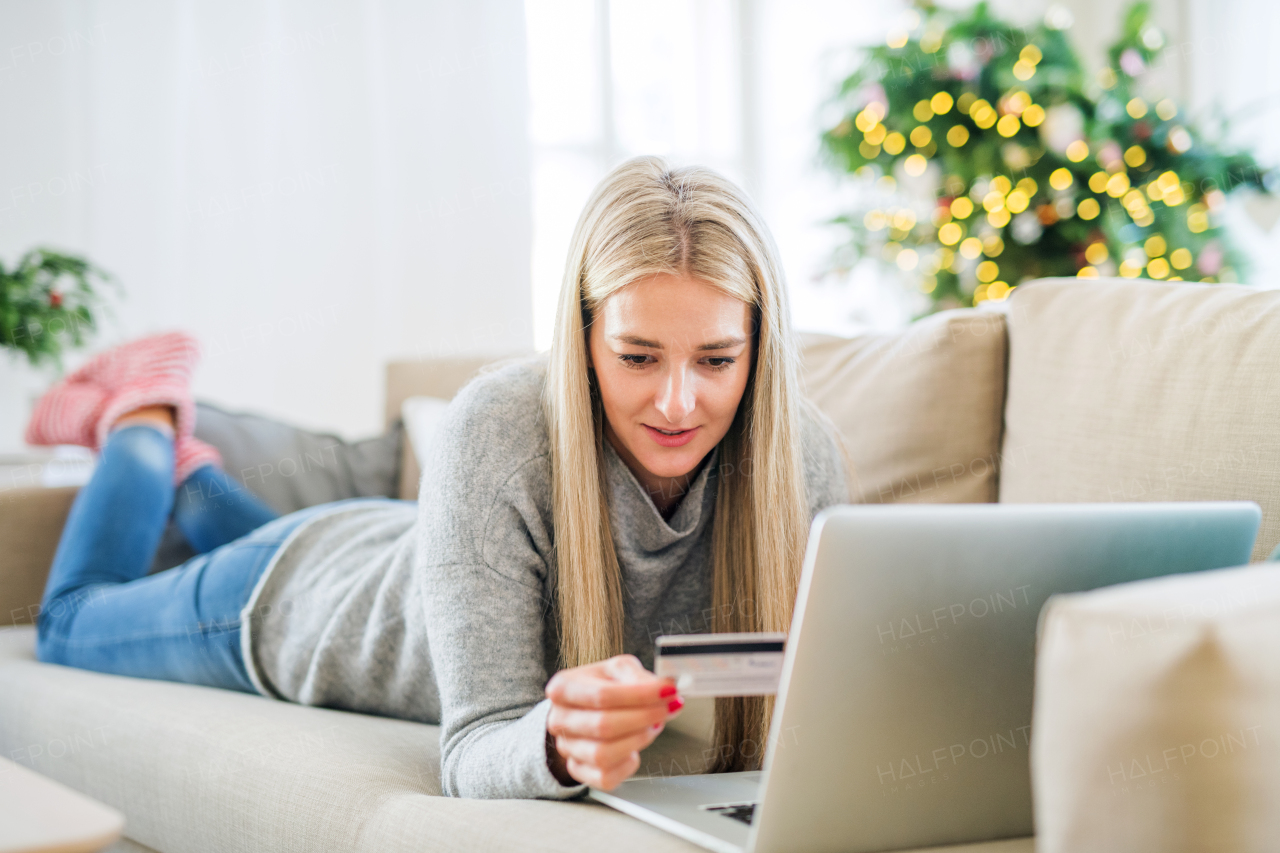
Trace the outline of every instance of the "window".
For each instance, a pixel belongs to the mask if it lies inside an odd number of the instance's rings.
[[[798,328],[847,333],[862,326],[897,324],[907,316],[882,289],[860,280],[834,282],[818,280],[838,233],[821,223],[839,210],[843,188],[816,161],[822,104],[849,67],[851,46],[880,38],[902,6],[876,11],[830,0],[793,4],[747,0],[526,0],[531,110],[534,227],[532,264],[535,346],[549,347],[565,257],[578,215],[597,182],[616,164],[637,154],[663,154],[677,163],[698,163],[718,170],[753,194],[778,243],[792,296],[793,315]]]

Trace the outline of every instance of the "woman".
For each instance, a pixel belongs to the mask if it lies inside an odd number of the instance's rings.
[[[653,638],[662,633],[787,630],[810,520],[819,509],[848,499],[842,456],[834,430],[798,395],[796,355],[775,248],[763,223],[741,191],[713,172],[638,157],[604,178],[579,219],[569,256],[550,356],[512,362],[474,379],[451,404],[424,472],[418,503],[362,498],[317,506],[278,519],[225,476],[191,435],[188,340],[152,338],[103,355],[42,399],[29,438],[49,443],[75,438],[102,449],[99,467],[74,504],[51,573],[39,622],[38,655],[43,660],[104,671],[221,686],[299,702],[441,724],[444,792],[469,797],[572,797],[589,785],[611,789],[638,769],[639,755],[683,704],[672,682],[652,675]],[[717,700],[718,769],[742,769],[758,762],[772,707],[766,698]],[[170,571],[145,575],[170,510],[200,555]]]

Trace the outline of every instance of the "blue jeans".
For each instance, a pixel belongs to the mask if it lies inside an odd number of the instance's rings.
[[[95,473],[75,498],[57,549],[38,618],[37,658],[42,661],[109,673],[192,683],[256,693],[241,652],[241,613],[264,569],[286,538],[321,506],[280,517],[216,466],[202,466],[175,490],[173,483],[173,441],[158,429],[136,424],[113,431],[103,447]],[[179,566],[151,575],[147,574],[170,515],[198,555]]]

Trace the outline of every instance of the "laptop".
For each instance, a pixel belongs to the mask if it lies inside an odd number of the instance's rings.
[[[880,851],[1027,836],[1034,832],[1029,755],[1036,631],[1039,612],[1049,596],[1160,576],[1247,564],[1262,515],[1252,502],[838,506],[821,511],[812,527],[762,771],[630,779],[611,792],[592,790],[589,797],[716,852]]]

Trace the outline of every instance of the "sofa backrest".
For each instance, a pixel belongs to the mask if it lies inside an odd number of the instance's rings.
[[[997,496],[997,463],[1004,392],[1005,322],[1000,313],[967,309],[935,315],[898,332],[845,338],[817,335],[802,336],[804,392],[832,419],[844,442],[852,462],[851,492],[856,502],[993,502]],[[498,357],[476,357],[392,363],[387,367],[387,420],[393,423],[405,398],[420,395],[450,398],[485,365]],[[419,474],[410,448],[405,448],[401,497],[416,498]]]
[[[1007,304],[1009,367],[1000,487],[1000,502],[1252,500],[1262,505],[1263,521],[1253,558],[1264,558],[1280,541],[1280,292],[1236,285],[1205,285],[1116,279],[1089,281],[1059,278],[1017,287]]]
[[[1005,328],[1001,313],[963,308],[934,315],[893,333],[861,335],[850,339],[811,335],[802,337],[803,377],[806,394],[831,418],[841,434],[853,464],[852,499],[858,503],[933,503],[994,502],[997,498],[998,466],[1005,373]]]
[[[400,417],[404,401],[410,397],[423,396],[450,399],[476,375],[484,366],[508,357],[508,355],[478,355],[392,362],[386,367],[385,424],[389,430]],[[406,434],[401,457],[399,498],[416,501],[421,473],[408,435]]]

